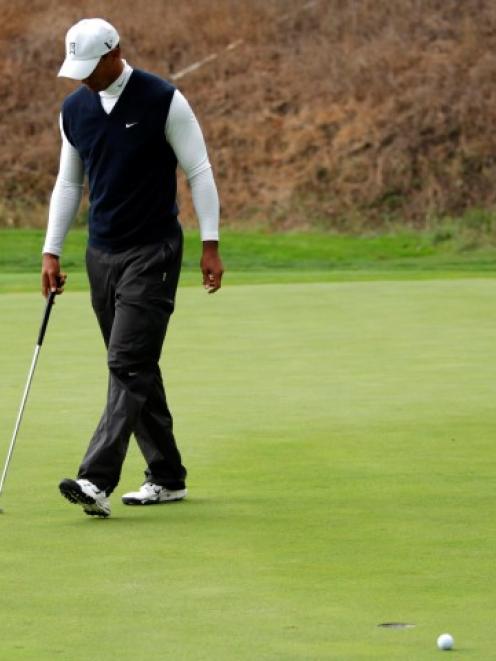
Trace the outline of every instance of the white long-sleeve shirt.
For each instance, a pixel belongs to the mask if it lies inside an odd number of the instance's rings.
[[[199,224],[202,241],[219,239],[219,199],[201,128],[186,98],[176,89],[173,96],[164,130],[166,138],[175,153],[179,165],[186,175],[190,186],[193,202]],[[84,166],[79,154],[66,137],[60,116],[60,127],[62,142],[59,170],[50,201],[48,223],[43,252],[60,256],[66,235],[77,213],[82,196],[84,176]],[[128,81],[133,69],[124,60],[124,68],[119,78],[100,94],[102,105],[106,113],[111,112]]]

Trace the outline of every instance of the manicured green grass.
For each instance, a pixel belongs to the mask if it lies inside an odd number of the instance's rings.
[[[106,386],[105,358],[86,292],[67,291],[54,308],[2,503],[0,585],[0,657],[10,660],[211,660],[421,660],[434,658],[436,635],[449,630],[462,657],[480,660],[493,658],[494,550],[496,543],[494,487],[494,432],[496,421],[494,374],[495,280],[458,278],[451,280],[309,283],[231,286],[211,297],[197,288],[182,288],[163,360],[178,437],[189,472],[190,497],[183,504],[131,509],[119,504],[119,494],[138,485],[143,464],[133,441],[109,520],[91,520],[60,498],[56,486],[61,477],[73,475],[102,407]],[[0,451],[6,450],[30,362],[43,305],[37,294],[2,294],[0,416],[3,432]],[[412,622],[417,627],[405,631],[379,629],[376,624],[389,621]]]
[[[265,234],[258,232],[238,232],[227,230],[222,232],[222,254],[228,273],[269,273],[279,279],[281,272],[285,281],[299,282],[303,273],[319,272],[327,279],[336,279],[336,273],[381,273],[394,271],[399,273],[436,272],[470,272],[491,274],[496,272],[496,249],[489,246],[479,249],[467,250],[452,241],[440,242],[432,232],[402,232],[372,236],[360,236],[311,233]],[[40,256],[43,243],[44,232],[40,230],[0,230],[0,287],[5,275],[30,273],[37,274],[40,269]],[[84,256],[86,240],[86,230],[73,228],[68,235],[62,261],[64,269],[71,274],[84,271]],[[200,243],[197,232],[187,231],[185,236],[184,271],[197,273],[200,256]]]

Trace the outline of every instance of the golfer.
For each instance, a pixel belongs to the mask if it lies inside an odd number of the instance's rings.
[[[109,496],[118,484],[131,433],[133,432],[146,462],[145,481],[138,490],[121,497],[126,505],[156,504],[180,500],[186,496],[186,470],[176,443],[158,362],[170,317],[173,311],[181,265],[183,240],[176,202],[176,167],[179,163],[189,182],[203,245],[201,264],[204,286],[210,294],[220,289],[223,269],[218,250],[219,200],[201,129],[185,97],[169,83],[150,73],[133,68],[122,58],[117,29],[101,18],[81,20],[66,32],[66,56],[58,75],[81,81],[82,85],[64,100],[60,120],[62,143],[59,173],[52,193],[42,264],[42,291],[46,297],[50,291],[62,293],[66,277],[61,271],[60,260],[64,239],[80,205],[84,175],[88,177],[90,198],[89,233],[86,261],[93,306],[107,350],[109,383],[106,406],[75,479],[63,479],[58,488],[68,501],[81,505],[86,514],[102,517],[110,516]]]

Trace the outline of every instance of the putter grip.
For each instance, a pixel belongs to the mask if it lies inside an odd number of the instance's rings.
[[[40,328],[38,338],[37,345],[40,346],[42,345],[46,330],[49,319],[50,314],[56,294],[56,292],[50,292],[47,300],[45,309],[44,314]]]

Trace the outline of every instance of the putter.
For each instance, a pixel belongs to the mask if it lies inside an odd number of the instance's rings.
[[[37,342],[27,380],[21,403],[7,455],[0,482],[0,496],[1,496],[8,470],[12,457],[18,432],[22,419],[26,402],[29,392],[34,372],[37,362],[39,353],[43,342],[50,314],[56,294],[56,292],[50,292],[47,300]],[[0,513],[3,513],[3,509],[0,507]]]

